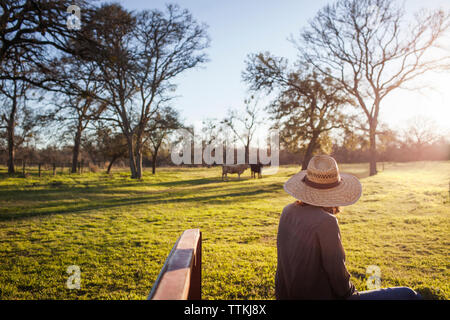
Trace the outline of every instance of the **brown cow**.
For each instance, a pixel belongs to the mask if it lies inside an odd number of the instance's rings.
[[[238,174],[238,179],[240,179],[240,175],[248,168],[248,165],[244,164],[239,164],[235,165],[223,165],[222,168],[222,180],[224,180],[224,176],[225,177],[228,179],[227,173],[233,174],[236,173]]]

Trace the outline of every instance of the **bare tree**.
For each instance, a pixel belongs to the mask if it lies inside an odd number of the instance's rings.
[[[409,120],[407,124],[407,128],[403,132],[403,143],[410,148],[414,150],[415,156],[418,160],[421,158],[424,152],[425,148],[430,146],[439,140],[440,136],[437,132],[437,125],[435,121],[425,116],[415,116]]]
[[[441,10],[430,12],[420,12],[416,14],[414,23],[408,26],[405,21],[405,12],[391,0],[339,0],[331,5],[325,6],[302,32],[300,38],[296,43],[301,56],[318,71],[331,77],[341,84],[347,93],[355,98],[366,117],[369,126],[370,160],[370,175],[376,175],[376,134],[380,109],[383,99],[394,90],[404,87],[412,80],[429,71],[439,69],[449,61],[450,56],[435,58],[428,53],[434,48],[439,48],[439,42],[449,30],[450,14]]]
[[[89,47],[83,46],[73,47],[74,40],[80,41],[82,38],[86,44],[90,41],[81,32],[70,30],[67,26],[68,15],[67,10],[74,1],[66,0],[51,1],[43,0],[3,0],[0,4],[0,79],[9,79],[13,76],[17,80],[21,80],[37,86],[45,87],[53,80],[47,73],[48,69],[47,62],[62,52],[80,55]],[[2,72],[2,66],[9,60],[14,60],[17,49],[28,54],[22,57],[21,62],[29,64],[40,71],[35,73],[32,77],[21,74],[12,75]],[[94,8],[86,1],[80,0],[76,2],[78,6],[83,8],[82,13],[83,21],[88,21]]]
[[[103,45],[95,58],[103,75],[105,96],[100,98],[107,106],[109,112],[102,118],[116,123],[121,129],[127,141],[130,167],[132,178],[141,178],[144,141],[149,122],[157,115],[159,110],[165,106],[172,99],[175,88],[173,81],[179,74],[206,61],[206,55],[202,52],[210,43],[205,31],[205,26],[197,23],[188,11],[182,10],[177,6],[169,5],[164,13],[158,10],[144,11],[135,16],[118,5],[114,4],[104,6],[99,9],[97,19],[92,27],[96,32],[96,40]]]
[[[63,56],[51,63],[51,72],[54,80],[51,87],[54,92],[54,107],[46,117],[57,122],[62,128],[63,134],[69,134],[73,140],[72,167],[71,172],[76,174],[79,158],[82,134],[85,130],[94,120],[98,119],[105,108],[105,103],[98,100],[96,98],[102,88],[102,83],[100,80],[99,70],[94,63],[88,61],[84,61],[75,56]]]
[[[314,72],[298,63],[299,67],[295,70],[289,70],[286,59],[275,57],[267,53],[251,54],[247,61],[247,67],[243,75],[244,80],[250,85],[250,89],[255,91],[262,90],[268,93],[278,89],[278,95],[267,109],[275,122],[275,127],[280,130],[280,139],[291,151],[296,152],[302,148],[304,155],[301,168],[306,168],[315,151],[319,149],[321,140],[328,141],[327,134],[331,130],[348,126],[350,117],[344,115],[343,107],[354,103],[344,93],[341,85],[331,77]]]
[[[0,97],[4,97],[3,102],[0,106],[0,129],[6,130],[7,150],[8,158],[7,163],[9,175],[15,173],[15,169],[14,165],[16,148],[29,138],[36,123],[33,112],[27,105],[27,101],[31,99],[30,92],[33,86],[19,78],[29,76],[33,71],[25,64],[20,63],[21,56],[24,55],[23,49],[18,48],[13,50],[16,59],[11,59],[2,64],[2,68],[3,74],[9,76],[0,80]]]
[[[158,111],[155,117],[153,117],[149,123],[146,132],[146,137],[143,143],[147,148],[150,152],[152,159],[152,174],[156,174],[156,168],[158,157],[158,153],[161,147],[165,143],[167,143],[170,136],[173,131],[182,127],[179,117],[179,113],[171,107],[166,107]]]
[[[97,127],[94,134],[90,134],[86,139],[83,139],[83,148],[89,152],[92,158],[103,158],[103,160],[109,162],[106,173],[110,174],[113,164],[120,159],[126,157],[127,153],[127,145],[126,140],[122,133],[109,126],[105,126],[101,122]]]
[[[244,147],[245,151],[245,163],[248,164],[249,162],[249,157],[250,145],[254,137],[255,133],[262,121],[260,117],[260,112],[258,106],[258,100],[252,96],[248,99],[244,100],[245,108],[242,114],[239,110],[233,109],[228,109],[228,115],[220,122],[232,131],[237,140],[241,142]]]
[[[201,130],[203,135],[202,140],[202,147],[203,149],[205,145],[210,145],[212,141],[217,140],[218,140],[223,133],[223,125],[218,119],[214,118],[207,118],[202,121],[202,126]]]

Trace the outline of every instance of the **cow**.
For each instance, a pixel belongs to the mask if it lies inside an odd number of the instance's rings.
[[[256,178],[256,174],[258,174],[258,178],[261,178],[262,176],[261,171],[262,173],[262,170],[263,164],[262,164],[258,162],[257,164],[250,164],[251,172],[251,176],[252,178]]]
[[[233,174],[236,173],[238,174],[238,179],[240,179],[240,175],[248,168],[248,165],[244,164],[239,164],[235,165],[223,165],[222,168],[222,180],[224,180],[224,176],[225,177],[228,179],[227,173]]]

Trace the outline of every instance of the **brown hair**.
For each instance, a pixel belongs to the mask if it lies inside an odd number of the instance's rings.
[[[341,210],[339,206],[335,207],[319,207],[321,208],[327,212],[332,214],[335,215],[342,211]],[[295,204],[301,206],[313,206],[309,204],[301,201],[299,200],[297,200]]]

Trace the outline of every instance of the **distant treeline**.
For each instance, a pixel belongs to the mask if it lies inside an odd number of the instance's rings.
[[[441,138],[431,143],[423,144],[400,141],[390,141],[389,146],[382,146],[377,154],[377,161],[384,162],[399,162],[432,160],[433,161],[441,161],[450,160],[450,142]],[[45,170],[58,173],[65,170],[69,172],[72,165],[72,146],[59,147],[48,147],[43,149],[39,149],[31,147],[23,147],[18,149],[16,155],[16,167],[22,172],[23,166],[37,169],[40,164],[43,172]],[[124,168],[128,166],[126,154],[125,152],[111,163],[112,159],[106,156],[104,152],[91,148],[81,149],[81,159],[78,165],[78,172],[85,172],[110,171],[112,167],[122,167]],[[331,145],[331,150],[326,151],[324,150],[317,152],[329,153],[340,163],[357,163],[368,162],[371,157],[368,146],[361,145],[351,148],[343,143],[337,144]],[[164,166],[173,166],[171,159],[169,147],[165,146],[158,154],[155,165],[153,162],[153,157],[148,153],[143,159],[143,167]],[[305,155],[302,151],[296,152],[292,152],[282,147],[279,153],[280,165],[293,164],[301,165],[303,159]],[[5,151],[0,151],[0,162],[3,166],[7,164],[7,155]]]
[[[431,161],[441,161],[450,160],[450,143],[444,140],[441,140],[424,146],[410,145],[398,143],[392,145],[381,151],[381,150],[377,152],[377,161],[384,162],[397,162],[420,161],[430,160]],[[342,145],[333,145],[330,154],[340,163],[362,163],[369,162],[371,156],[368,148],[351,149]],[[280,150],[280,164],[301,164],[301,159],[303,159],[303,154],[300,152],[294,153],[287,150]]]

